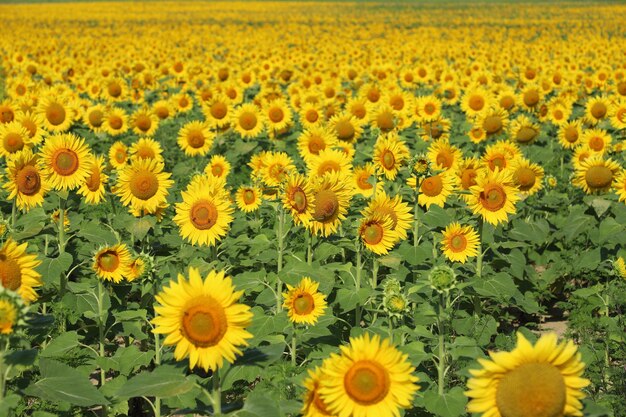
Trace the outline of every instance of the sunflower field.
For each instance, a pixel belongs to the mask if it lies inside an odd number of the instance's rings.
[[[422,2],[85,2],[0,5],[0,417],[156,416],[309,417],[503,417],[626,416],[626,7],[617,2]]]

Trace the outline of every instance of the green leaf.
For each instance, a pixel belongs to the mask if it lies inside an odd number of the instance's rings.
[[[28,349],[26,350],[19,350],[10,352],[4,356],[4,361],[5,363],[14,367],[26,368],[32,366],[37,356],[37,349]]]
[[[131,345],[131,346],[118,348],[113,356],[105,358],[97,358],[97,361],[100,366],[120,372],[123,375],[129,376],[135,369],[149,364],[154,356],[154,351],[147,352],[143,352],[138,349],[137,346]]]
[[[135,376],[122,385],[121,388],[117,391],[116,396],[120,398],[129,398],[145,396],[154,396],[164,398],[170,397],[182,394],[187,392],[194,388],[195,382],[183,375],[180,369],[163,365],[158,367],[153,372],[144,371]]]
[[[38,268],[43,280],[46,285],[59,285],[61,274],[67,272],[73,263],[73,259],[72,255],[66,252],[62,252],[57,258],[45,258],[42,263]]]
[[[480,295],[503,301],[507,301],[519,292],[514,282],[510,276],[505,273],[501,273],[487,277],[472,279],[472,285],[475,291]]]
[[[47,345],[45,349],[40,352],[40,356],[46,358],[52,358],[61,357],[65,356],[67,352],[78,346],[79,342],[79,338],[76,331],[71,331],[63,333],[54,339]]]
[[[463,394],[464,389],[460,387],[454,387],[449,391],[440,396],[435,390],[428,391],[424,393],[424,402],[426,409],[437,416],[446,417],[457,417],[465,414],[465,408],[467,401],[467,397]]]
[[[614,218],[607,217],[600,223],[599,230],[599,234],[598,238],[599,240],[599,244],[603,245],[610,241],[612,237],[619,235],[623,235],[625,228],[622,224],[618,223]]]
[[[131,224],[130,231],[133,235],[135,239],[139,240],[143,240],[143,239],[147,234],[154,226],[156,222],[154,218],[150,217],[142,217],[134,220]]]
[[[111,229],[100,222],[90,222],[80,226],[77,232],[77,236],[83,239],[87,242],[96,245],[112,245],[118,243],[118,238],[111,230]]]
[[[363,305],[364,303],[372,292],[370,289],[365,288],[361,288],[358,292],[353,289],[342,288],[337,291],[337,295],[336,299],[343,312],[351,311],[355,309],[357,304]]]
[[[57,402],[61,401],[84,407],[95,405],[109,404],[106,399],[89,380],[85,375],[67,365],[51,359],[42,358],[39,363],[40,370],[42,378],[33,384],[27,387],[25,394],[45,399],[53,402]]]
[[[18,405],[22,397],[16,394],[11,393],[4,398],[0,402],[0,415],[5,416],[9,416],[11,410],[15,409]]]

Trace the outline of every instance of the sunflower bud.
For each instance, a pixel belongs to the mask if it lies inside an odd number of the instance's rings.
[[[390,293],[392,294],[385,295],[383,299],[383,306],[384,310],[388,313],[390,317],[402,317],[406,311],[409,304],[408,300],[404,294],[400,293]]]
[[[401,292],[401,287],[400,283],[397,279],[389,278],[384,281],[382,285],[384,294],[386,296]]]
[[[413,165],[413,171],[416,176],[421,177],[430,176],[430,163],[427,158],[423,155],[418,155]]]
[[[546,178],[546,184],[551,188],[555,188],[557,185],[557,181],[555,177],[551,175],[547,175]]]
[[[456,286],[456,275],[453,269],[447,266],[435,266],[431,271],[429,275],[429,279],[431,287],[437,291],[441,293],[449,291]]]

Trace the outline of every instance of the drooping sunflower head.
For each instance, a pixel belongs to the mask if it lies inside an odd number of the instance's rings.
[[[39,163],[42,170],[53,188],[59,190],[71,190],[80,186],[90,174],[92,160],[89,156],[90,152],[88,147],[84,140],[72,134],[60,134],[48,137],[40,151]]]
[[[572,341],[558,343],[556,333],[544,334],[533,346],[521,333],[517,333],[517,346],[510,352],[490,352],[491,360],[478,359],[483,369],[469,370],[472,376],[467,383],[468,390],[464,394],[470,398],[467,408],[470,413],[478,413],[484,416],[506,417],[575,416],[582,416],[580,400],[586,396],[581,389],[591,383],[582,377],[584,366],[580,359],[580,354]]]
[[[373,163],[367,163],[364,165],[355,167],[353,173],[353,181],[355,193],[360,194],[364,197],[369,198],[374,194],[374,187],[376,187],[376,191],[381,191],[383,186],[383,181],[377,181],[377,174],[375,166]]]
[[[172,281],[155,297],[158,303],[155,307],[156,317],[151,321],[155,326],[154,333],[167,335],[164,341],[165,346],[177,345],[173,356],[179,361],[189,357],[189,368],[201,367],[206,371],[220,369],[225,360],[232,364],[238,355],[242,354],[240,347],[245,347],[252,335],[244,329],[250,324],[252,317],[249,306],[237,302],[244,292],[235,290],[231,278],[226,276],[223,271],[210,271],[203,280],[198,270],[192,267],[189,271],[189,279],[179,273],[177,282]]]
[[[530,119],[522,114],[516,118],[511,124],[509,130],[510,135],[514,140],[518,144],[525,145],[532,144],[536,140],[539,135],[540,131],[539,125],[535,123]]]
[[[264,166],[261,172],[261,177],[266,186],[273,187],[278,187],[285,181],[289,174],[296,170],[292,159],[284,152],[266,152],[263,159]]]
[[[583,189],[588,194],[606,193],[613,185],[622,169],[619,164],[611,159],[605,159],[600,156],[593,155],[581,162],[579,167],[576,169],[575,176],[572,180],[573,184]]]
[[[319,283],[311,280],[309,277],[303,277],[295,288],[287,283],[288,292],[283,293],[284,302],[283,307],[287,310],[289,319],[294,323],[314,325],[318,322],[319,317],[323,315],[327,305],[324,295],[318,291]]]
[[[130,253],[126,245],[121,243],[113,246],[109,246],[101,248],[95,253],[92,268],[98,277],[104,280],[116,283],[120,282],[129,275],[129,268],[132,261]]]
[[[129,158],[127,145],[120,141],[116,141],[118,142],[113,143],[109,149],[108,155],[109,157],[109,162],[112,167],[116,169],[126,166]]]
[[[387,339],[381,341],[379,335],[371,336],[367,332],[363,336],[350,338],[350,346],[341,346],[341,355],[333,354],[323,365],[319,394],[329,413],[335,413],[343,416],[398,415],[400,408],[409,408],[414,396],[419,387],[416,383],[419,379],[413,375],[414,367],[407,361],[408,355],[400,353]]]

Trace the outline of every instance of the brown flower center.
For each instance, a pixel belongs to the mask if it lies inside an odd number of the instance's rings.
[[[314,310],[315,306],[314,300],[311,294],[307,293],[301,293],[295,296],[293,303],[293,310],[296,314],[301,315],[308,315]]]
[[[257,125],[257,118],[255,114],[253,112],[249,111],[244,111],[239,117],[239,123],[242,128],[247,131],[253,130]]]
[[[538,133],[534,128],[525,126],[521,128],[517,131],[516,138],[515,138],[517,142],[522,143],[528,143],[532,141],[536,137]]]
[[[53,155],[52,160],[52,167],[56,173],[62,176],[69,176],[78,170],[79,166],[79,160],[77,154],[73,150],[66,148],[57,150]]]
[[[112,272],[117,270],[120,264],[120,259],[119,255],[116,250],[107,250],[99,255],[97,261],[98,267],[102,270],[108,272]]]
[[[386,170],[390,170],[394,169],[396,160],[394,154],[389,150],[384,150],[382,154],[380,159],[383,166]]]
[[[613,180],[613,173],[610,168],[603,166],[591,166],[587,171],[585,175],[585,179],[587,184],[589,188],[594,189],[602,189],[606,188],[610,186]]]
[[[372,222],[372,223],[366,225],[362,231],[361,235],[363,239],[366,243],[371,245],[375,245],[382,241],[384,233],[384,229],[380,224]]]
[[[527,167],[520,167],[515,171],[515,175],[514,177],[517,184],[521,191],[527,191],[531,189],[535,185],[536,181],[536,176],[535,172],[531,169]]]
[[[324,223],[331,222],[337,218],[339,211],[339,202],[336,194],[331,190],[320,190],[315,197],[315,204],[313,216],[315,220]]]
[[[4,136],[3,141],[3,145],[5,150],[10,153],[14,153],[24,148],[24,142],[21,135],[15,132],[9,132]]]
[[[592,107],[590,111],[593,117],[597,119],[601,119],[605,117],[607,112],[607,108],[605,104],[601,102],[595,102]]]
[[[485,100],[482,96],[478,95],[472,95],[468,101],[468,106],[474,111],[478,111],[482,110],[485,105]]]
[[[347,393],[353,400],[362,405],[371,405],[379,403],[384,400],[389,392],[390,386],[390,380],[388,371],[378,363],[370,360],[359,360],[353,364],[344,377],[344,387]]]
[[[31,196],[37,194],[41,188],[41,180],[38,171],[35,166],[31,165],[26,165],[18,171],[16,178],[17,187],[19,192],[24,195]]]
[[[340,120],[336,123],[335,128],[336,132],[339,139],[345,141],[351,141],[354,137],[356,133],[355,129],[351,122],[347,120]]]
[[[443,189],[443,181],[439,175],[435,175],[424,179],[421,184],[421,192],[430,197],[434,197],[440,195]]]
[[[274,107],[269,110],[268,114],[269,118],[272,122],[277,123],[281,122],[284,118],[284,113],[282,109],[277,107]]]
[[[89,115],[89,122],[92,126],[96,127],[100,127],[102,124],[104,120],[104,115],[102,111],[100,110],[93,110]]]
[[[495,134],[501,131],[503,126],[502,121],[500,117],[496,115],[492,115],[485,118],[482,126],[485,131],[489,134]]]
[[[495,212],[503,208],[507,200],[507,196],[505,190],[498,184],[487,184],[484,188],[484,190],[480,193],[479,198],[482,205],[487,210]]]
[[[449,248],[454,252],[461,252],[465,250],[467,246],[467,240],[465,236],[461,234],[457,234],[452,237],[449,241]]]
[[[129,187],[133,196],[144,201],[148,200],[156,194],[159,188],[159,182],[155,173],[147,170],[142,170],[135,173],[131,179]]]
[[[145,114],[139,114],[136,118],[135,122],[135,126],[140,130],[143,132],[146,132],[150,130],[152,123],[152,122],[149,116]]]
[[[49,123],[55,126],[61,125],[65,121],[66,115],[66,110],[61,104],[57,103],[51,103],[46,110],[46,117]]]
[[[201,131],[196,130],[192,130],[188,132],[187,139],[189,146],[195,149],[201,148],[205,145],[205,140],[204,136]]]
[[[206,201],[199,201],[194,203],[190,211],[190,219],[196,229],[203,230],[209,229],[215,225],[218,219],[218,212],[216,206],[212,202]]]
[[[219,120],[223,119],[226,116],[228,109],[226,104],[222,102],[217,102],[213,103],[210,109],[211,116]]]
[[[183,315],[181,330],[185,338],[195,346],[203,348],[217,345],[222,339],[226,333],[228,328],[228,321],[223,307],[216,300],[206,295],[202,300],[198,300],[196,304],[186,309]]]

